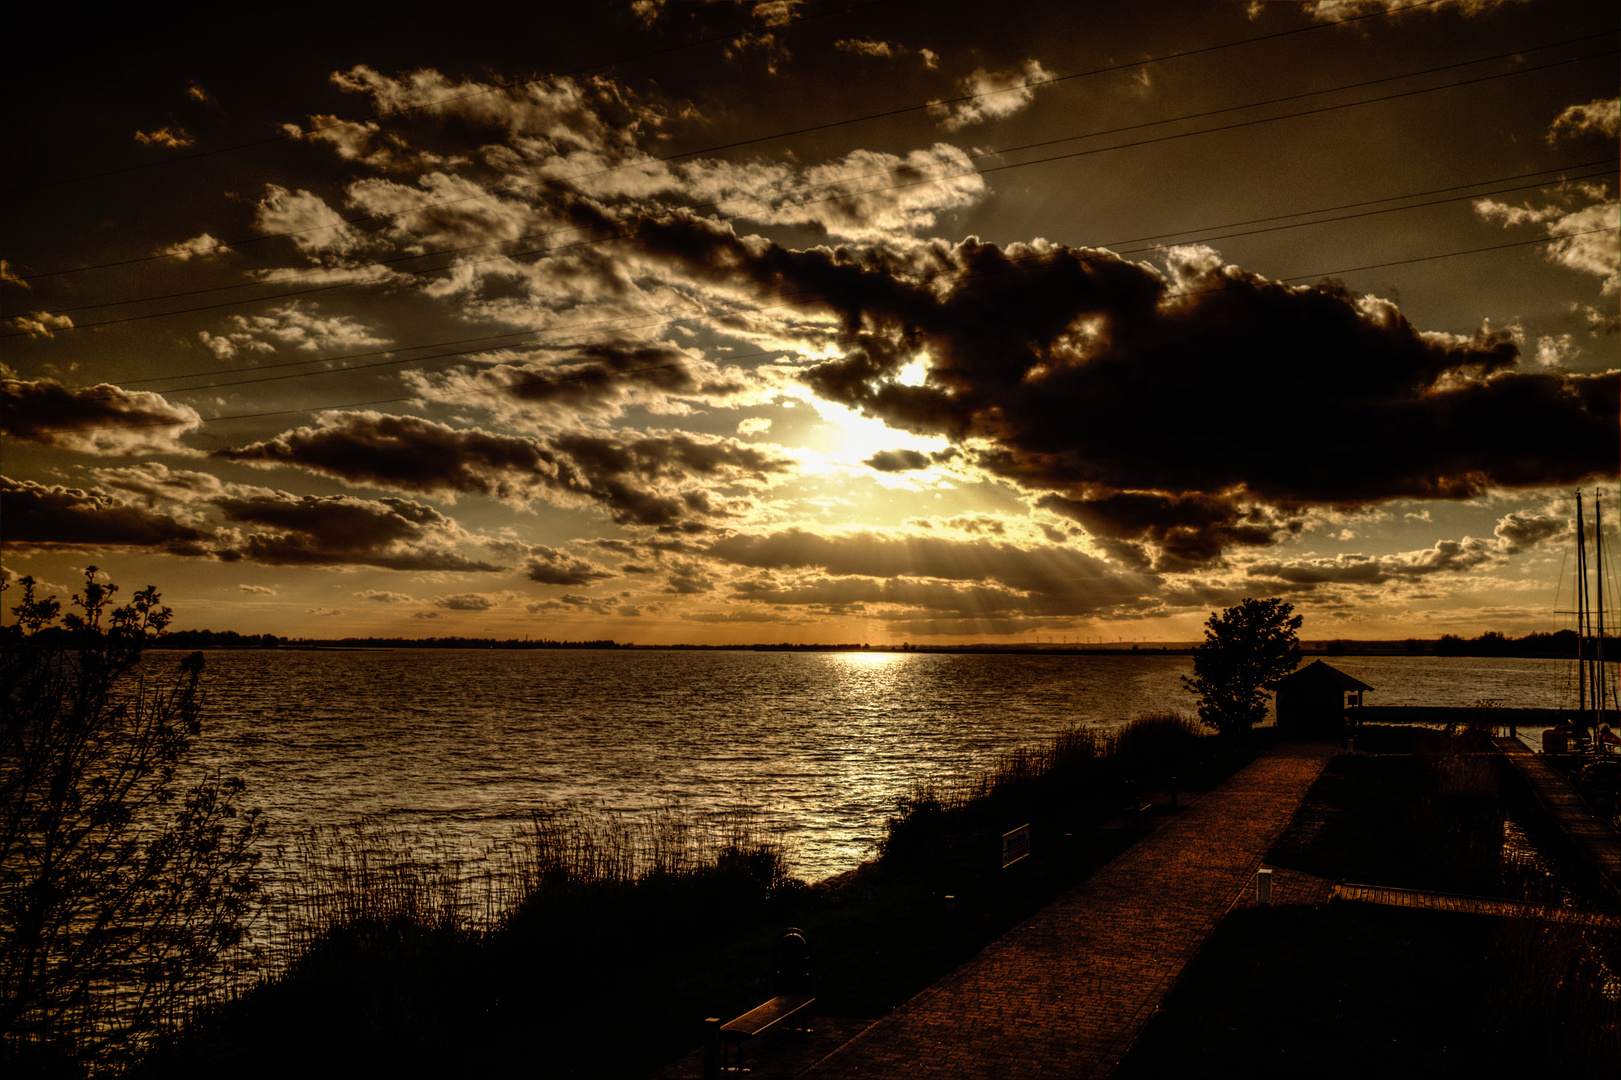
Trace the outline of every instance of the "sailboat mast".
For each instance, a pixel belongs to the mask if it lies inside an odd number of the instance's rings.
[[[1587,705],[1588,658],[1586,645],[1588,636],[1587,613],[1587,585],[1584,524],[1581,492],[1576,490],[1577,617],[1578,662],[1577,666],[1579,695],[1578,702],[1579,715],[1585,716]]]
[[[1594,692],[1596,712],[1595,733],[1603,723],[1606,704],[1606,677],[1604,667],[1604,595],[1603,591],[1604,567],[1602,548],[1602,517],[1599,491],[1595,491],[1595,526],[1596,616],[1596,636],[1595,679]]]

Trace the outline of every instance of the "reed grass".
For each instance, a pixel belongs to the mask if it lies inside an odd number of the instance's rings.
[[[878,845],[879,860],[894,865],[939,859],[954,837],[972,839],[974,834],[1031,824],[1037,833],[1064,833],[1095,824],[1116,811],[1131,792],[1149,784],[1196,784],[1204,769],[1211,739],[1191,718],[1172,712],[1146,713],[1114,733],[1073,727],[1057,734],[1045,745],[1017,748],[1000,756],[990,768],[959,778],[918,780],[896,803],[896,812],[886,818],[885,832]]]

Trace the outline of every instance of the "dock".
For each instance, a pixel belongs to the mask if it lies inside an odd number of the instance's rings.
[[[1569,849],[1607,891],[1612,898],[1621,901],[1621,835],[1611,826],[1595,817],[1569,781],[1540,755],[1532,753],[1518,738],[1496,737],[1493,742],[1512,768],[1523,778],[1537,802],[1563,835]]]

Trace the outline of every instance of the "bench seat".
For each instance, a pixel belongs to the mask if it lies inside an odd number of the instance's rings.
[[[720,1030],[723,1038],[731,1042],[738,1042],[755,1036],[809,1007],[816,1000],[811,995],[780,995],[724,1025]]]

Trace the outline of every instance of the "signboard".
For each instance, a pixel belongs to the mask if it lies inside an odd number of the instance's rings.
[[[1026,824],[1004,834],[1002,838],[1002,868],[1005,869],[1030,855],[1030,825]]]

